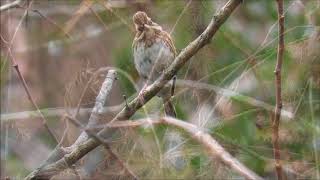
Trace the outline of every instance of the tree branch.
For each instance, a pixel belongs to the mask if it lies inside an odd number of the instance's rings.
[[[276,0],[277,4],[278,14],[278,31],[279,36],[277,58],[277,63],[275,69],[275,76],[276,98],[276,106],[274,112],[272,125],[273,131],[273,136],[272,140],[273,146],[273,150],[275,162],[275,166],[277,177],[278,180],[282,180],[283,179],[283,175],[282,168],[280,160],[280,151],[279,138],[279,134],[280,116],[282,107],[281,86],[281,72],[283,59],[284,51],[284,21],[283,4],[283,0]]]
[[[0,12],[11,9],[11,8],[15,8],[19,7],[21,2],[23,1],[21,0],[16,0],[12,2],[1,6],[0,8]]]
[[[55,136],[51,130],[50,129],[47,123],[47,120],[43,114],[40,110],[38,106],[33,98],[31,94],[28,86],[25,80],[20,71],[19,67],[17,63],[13,62],[14,63],[13,66],[17,73],[20,81],[21,81],[22,84],[28,97],[28,98],[34,107],[37,111],[37,112],[40,116],[42,120],[42,123],[45,128],[48,132],[51,137],[57,142],[58,142]]]
[[[108,96],[112,88],[114,80],[116,79],[116,71],[111,69],[112,70],[109,70],[105,77],[104,81],[96,98],[95,105],[92,110],[88,123],[87,127],[90,127],[98,124],[98,121],[99,117],[103,111],[103,107]],[[42,164],[40,168],[55,162],[62,158],[66,154],[72,151],[74,147],[84,141],[88,138],[88,136],[86,132],[82,132],[73,145],[70,146],[65,148],[58,145],[49,156],[47,160]],[[100,68],[96,73],[97,76],[103,72],[105,72],[110,68]],[[78,112],[78,107],[74,112],[74,118]]]
[[[233,98],[238,101],[246,103],[252,106],[264,109],[270,111],[274,110],[275,106],[251,97],[250,96],[246,96],[235,91],[223,88],[210,84],[190,80],[186,80],[176,79],[176,86],[181,87],[185,87],[202,90],[212,91],[225,97]],[[24,112],[7,113],[0,116],[2,123],[7,124],[17,119],[26,119],[38,117],[37,111],[22,111]],[[48,109],[41,110],[45,115],[46,117],[63,116],[65,113],[65,108],[50,108]],[[103,108],[103,114],[108,113],[114,113],[120,110],[126,103],[120,103],[122,104],[112,106],[108,106]],[[294,113],[285,109],[281,109],[280,117],[284,118],[288,118],[290,119],[294,118]],[[84,114],[92,112],[93,108],[79,108],[79,114]],[[77,108],[67,109],[70,114],[77,112]],[[126,99],[131,99],[130,97]]]
[[[91,131],[92,127],[88,127],[88,125],[86,128],[82,126],[82,124],[76,119],[70,116],[66,116],[74,125],[81,129],[89,136],[100,142],[102,144],[112,157],[112,158],[117,159],[117,160],[122,168],[135,180],[137,180],[138,179],[136,175],[132,172],[116,153],[112,151],[111,147],[108,142],[107,143],[104,139],[92,132]]]
[[[164,117],[159,120],[155,120],[143,119],[131,121],[120,121],[112,123],[106,126],[113,128],[128,128],[137,127],[150,124],[154,125],[163,124],[170,125],[182,129],[189,134],[202,145],[206,147],[208,152],[212,157],[217,158],[227,166],[235,171],[247,179],[262,180],[262,178],[257,175],[245,166],[235,158],[230,155],[216,140],[196,126],[190,123],[184,121],[169,117]]]
[[[227,166],[235,171],[239,174],[248,179],[252,179],[256,180],[263,179],[257,175],[245,166],[235,158],[230,155],[219,143],[208,134],[204,132],[196,126],[190,123],[184,121],[169,117],[164,117],[159,120],[142,119],[131,121],[133,120],[123,121],[119,121],[107,124],[108,128],[134,128],[147,125],[155,125],[164,124],[182,129],[188,133],[192,137],[202,145],[206,147],[208,152],[213,158],[217,158],[223,163]],[[92,128],[90,129],[84,129],[90,136],[97,140],[104,145],[107,145],[107,142],[100,137],[96,135],[91,132]],[[78,127],[83,128],[79,122],[75,119],[69,116],[67,118]]]
[[[98,120],[99,120],[101,115],[103,111],[103,108],[105,104],[107,98],[111,91],[113,84],[113,83],[116,78],[116,71],[114,70],[109,70],[103,83],[102,84],[99,94],[97,95],[94,107],[88,121],[87,128],[89,128],[98,124]],[[73,145],[68,148],[71,150],[72,152],[72,150],[75,146],[79,145],[88,139],[88,136],[86,132],[82,132]]]
[[[217,32],[220,27],[243,0],[229,0],[225,6],[213,17],[210,23],[204,32],[197,38],[192,42],[176,57],[174,61],[155,82],[147,87],[143,93],[128,104],[128,107],[126,107],[119,112],[111,122],[128,119],[139,109],[147,102],[157,94],[162,88],[176,73],[184,64],[204,46],[209,43],[214,34]],[[78,146],[69,154],[62,159],[41,169],[37,172],[33,172],[25,179],[38,179],[40,174],[46,174],[46,172],[50,172],[57,169],[61,170],[65,169],[66,162],[70,165],[76,162],[89,152],[101,144],[100,142],[92,138]],[[106,126],[105,128],[98,133],[98,136],[105,137],[109,137],[113,131]],[[46,178],[50,178],[53,174],[49,174]],[[141,101],[143,99],[146,101]]]
[[[57,142],[58,142],[54,134],[50,129],[47,123],[48,123],[46,118],[44,116],[40,110],[33,97],[27,84],[25,79],[22,74],[20,70],[19,65],[12,56],[11,51],[11,45],[12,45],[15,38],[15,36],[19,29],[25,17],[27,16],[28,12],[28,7],[29,9],[32,4],[32,0],[31,3],[29,3],[27,8],[24,13],[18,25],[10,42],[8,48],[8,50],[11,56],[10,60],[13,68],[14,68],[23,87],[26,93],[29,100],[34,107],[37,111],[42,120],[42,123],[44,127],[48,132],[51,137]],[[15,1],[4,6],[6,7],[1,6],[0,9],[1,11],[1,9],[9,8],[15,5],[15,6],[19,6],[20,0],[19,2]]]

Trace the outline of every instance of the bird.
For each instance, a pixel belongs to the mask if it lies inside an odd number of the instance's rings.
[[[145,84],[140,93],[142,93],[148,85],[156,80],[163,73],[165,69],[171,65],[176,56],[176,50],[172,39],[169,33],[163,30],[161,26],[151,20],[146,13],[142,11],[137,11],[133,16],[133,21],[135,28],[136,33],[133,42],[132,47],[133,51],[134,63],[135,67],[138,72],[139,76],[143,79]],[[170,87],[166,86],[156,95],[163,99],[164,109],[166,116],[176,117],[176,112],[172,103],[171,98]]]

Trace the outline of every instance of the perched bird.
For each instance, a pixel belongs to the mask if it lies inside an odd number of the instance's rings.
[[[134,63],[137,70],[140,76],[144,80],[145,84],[142,90],[142,93],[146,86],[151,83],[154,82],[173,61],[176,55],[176,51],[172,40],[170,36],[166,31],[162,30],[162,27],[154,22],[149,18],[145,12],[137,11],[133,17],[133,21],[135,26],[136,34],[132,45],[134,58]],[[166,115],[176,117],[175,109],[170,99],[171,97],[170,88],[166,85],[157,95],[162,98],[164,102],[164,107]]]

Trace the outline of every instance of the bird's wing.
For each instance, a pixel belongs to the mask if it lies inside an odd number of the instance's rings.
[[[170,35],[170,34],[165,31],[161,31],[161,36],[165,39],[167,40],[165,41],[166,43],[172,51],[173,53],[174,51],[174,57],[176,57],[176,53],[177,55],[176,50],[174,44]]]

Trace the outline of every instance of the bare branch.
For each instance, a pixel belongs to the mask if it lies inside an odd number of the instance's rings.
[[[19,112],[11,113],[1,114],[0,118],[3,124],[7,124],[12,122],[15,120],[19,120],[30,119],[40,117],[40,114],[37,113],[37,111],[21,111],[23,112]],[[46,117],[53,117],[62,116],[65,114],[66,110],[67,109],[60,107],[62,108],[54,108],[40,109],[40,110],[45,116]],[[119,111],[124,105],[122,102],[121,104],[112,106],[107,106],[103,108],[103,114],[108,113],[114,113]],[[93,109],[94,108],[80,108],[78,114],[84,114],[91,113]],[[79,110],[76,108],[71,108],[67,111],[71,114],[73,114],[77,112]]]
[[[218,159],[227,166],[239,174],[248,179],[252,179],[256,180],[263,179],[257,175],[240,162],[235,158],[230,155],[216,140],[196,126],[190,123],[184,121],[169,117],[165,117],[159,120],[142,119],[131,121],[133,120],[123,121],[119,121],[111,123],[107,125],[110,128],[133,128],[148,125],[155,125],[164,124],[168,125],[182,129],[188,133],[192,137],[202,145],[206,147],[209,154],[214,158]],[[99,136],[95,135],[89,129],[84,129],[89,135],[104,145],[109,147],[108,143]],[[83,128],[79,122],[75,119],[69,116],[67,118],[78,127]]]
[[[76,113],[77,115],[78,109],[77,109],[75,115],[74,113],[74,117],[68,116],[65,117],[72,122],[75,125],[81,129],[84,130],[72,146],[65,148],[61,148],[57,147],[54,151],[56,151],[56,153],[52,153],[50,157],[50,161],[46,161],[46,163],[42,166],[44,166],[51,163],[56,161],[62,158],[69,152],[72,152],[74,148],[75,147],[79,145],[83,142],[88,139],[89,136],[93,138],[98,141],[105,146],[106,149],[112,157],[118,161],[121,166],[129,175],[133,177],[133,179],[138,179],[134,174],[121,159],[115,152],[113,152],[109,144],[100,137],[96,135],[95,134],[95,133],[88,130],[86,129],[90,129],[93,125],[94,126],[98,124],[98,120],[100,116],[103,112],[103,107],[105,103],[107,98],[110,93],[113,86],[113,83],[116,78],[116,71],[114,70],[109,70],[101,87],[99,94],[97,95],[95,105],[90,116],[88,124],[86,128],[77,120],[75,118]],[[102,72],[108,69],[106,68],[102,68],[97,71],[96,75],[98,75]]]
[[[185,87],[202,90],[213,91],[218,94],[222,96],[236,99],[238,101],[246,103],[252,106],[261,108],[270,111],[274,110],[275,106],[248,96],[243,95],[235,91],[223,88],[210,84],[190,80],[186,80],[176,79],[176,86],[181,87]],[[22,112],[10,113],[5,114],[1,114],[2,123],[6,124],[16,119],[25,119],[39,117],[36,111],[26,111]],[[51,108],[53,109],[48,109],[40,110],[44,113],[46,117],[61,116],[65,114],[65,108]],[[125,102],[118,105],[112,106],[108,106],[103,108],[103,114],[108,113],[114,113],[120,110],[124,106],[126,105]],[[281,114],[279,115],[283,118],[287,118],[290,119],[294,118],[294,113],[285,109],[281,109]],[[92,108],[79,108],[79,115],[84,114],[92,112]],[[69,113],[73,114],[78,110],[75,108],[73,109],[68,109]],[[131,99],[130,97],[125,99]]]
[[[126,123],[131,127],[135,127],[152,123],[153,124],[165,124],[177,127],[185,131],[202,145],[206,147],[209,154],[213,157],[218,159],[230,168],[247,179],[258,180],[263,179],[257,175],[245,166],[235,158],[230,155],[219,143],[208,134],[204,132],[196,126],[190,123],[184,121],[169,117],[165,117],[157,121],[145,119],[136,121],[138,122],[129,121],[115,122],[110,124],[109,127],[124,127]]]
[[[89,0],[83,0],[81,3],[79,8],[75,13],[69,21],[68,19],[68,21],[63,29],[63,32],[66,32],[68,35],[70,32],[76,24],[84,14],[86,12],[87,12],[92,5],[93,3],[93,1]]]
[[[78,127],[78,128],[83,129],[86,134],[100,142],[102,144],[112,157],[113,158],[117,160],[122,168],[135,180],[139,179],[137,177],[128,167],[115,152],[112,151],[111,147],[108,142],[107,142],[102,138],[93,133],[89,130],[90,128],[91,127],[86,128],[82,126],[80,122],[74,118],[70,116],[67,116],[67,117],[72,123]]]
[[[197,38],[192,42],[176,57],[174,61],[156,81],[152,84],[147,87],[143,93],[142,93],[131,102],[129,104],[129,109],[125,107],[125,108],[120,111],[111,122],[128,119],[139,109],[147,102],[157,94],[164,86],[177,72],[184,64],[204,46],[209,43],[214,34],[217,32],[220,27],[243,0],[229,0],[225,6],[213,17],[210,23],[204,32]],[[49,178],[54,174],[50,173],[54,170],[55,172],[57,169],[62,170],[66,167],[66,161],[68,165],[74,164],[76,162],[89,152],[101,144],[101,143],[93,138],[91,138],[77,147],[69,154],[62,159],[41,169],[31,173],[26,179],[36,179],[40,177],[44,179],[43,175],[48,175],[44,177]],[[113,130],[107,127],[106,127],[98,133],[98,136],[105,137],[105,136],[109,137]],[[141,101],[142,98],[145,101]]]
[[[100,91],[96,98],[95,104],[89,119],[87,126],[87,128],[89,128],[98,124],[98,120],[101,118],[99,118],[103,111],[103,108],[107,98],[111,91],[113,84],[113,83],[116,78],[116,71],[114,70],[109,70],[103,83],[102,84]],[[79,145],[88,139],[88,136],[86,132],[82,132],[73,145],[69,147],[72,150],[75,146]]]
[[[276,107],[263,101],[258,100],[249,96],[244,95],[232,90],[227,89],[223,88],[213,85],[194,81],[188,80],[177,80],[176,84],[180,87],[185,87],[197,89],[202,90],[214,91],[216,93],[222,96],[232,98],[238,100],[238,101],[246,103],[255,107],[258,107],[266,110],[271,111]],[[294,113],[291,112],[286,110],[281,110],[281,115],[283,118],[287,118],[291,119],[294,117]]]
[[[21,0],[16,0],[12,2],[1,6],[0,8],[0,12],[8,10],[12,8],[16,8],[19,7],[21,2],[23,1]]]
[[[28,98],[32,104],[37,110],[38,113],[42,119],[42,121],[43,125],[53,139],[57,141],[57,140],[53,133],[50,129],[48,125],[47,126],[47,121],[45,117],[41,111],[40,110],[38,106],[33,98],[31,94],[28,86],[25,80],[20,71],[18,64],[14,64],[13,66],[16,71],[21,82],[23,86],[28,97]]]
[[[277,63],[275,69],[275,76],[276,98],[276,106],[274,112],[272,124],[273,132],[272,142],[273,144],[273,150],[275,162],[275,166],[277,177],[278,180],[282,180],[284,178],[283,176],[283,172],[280,160],[280,149],[279,138],[279,134],[280,116],[282,107],[281,86],[281,74],[282,66],[284,51],[284,19],[283,4],[283,0],[276,0],[277,2],[278,14],[278,31],[279,37],[278,46],[277,59]]]
[[[105,77],[105,79],[96,98],[95,106],[93,108],[87,126],[90,127],[96,125],[97,125],[99,117],[102,113],[104,108],[103,107],[110,92],[112,88],[113,83],[116,78],[116,71],[111,69],[111,70],[109,70]],[[59,160],[60,159],[66,154],[74,149],[74,147],[84,141],[88,138],[87,132],[82,132],[75,142],[74,144],[69,147],[63,148],[64,147],[59,147],[60,143],[58,145],[50,155],[48,159],[40,166],[42,167]],[[100,68],[95,74],[95,76],[99,75],[109,69],[111,68],[106,67],[104,68]],[[74,117],[75,118],[79,111],[79,107],[77,109],[73,111]],[[65,115],[65,110],[64,113]]]
[[[15,36],[19,29],[25,17],[27,16],[28,12],[28,7],[29,9],[32,4],[32,0],[31,3],[29,3],[27,8],[24,13],[18,25],[10,42],[8,48],[9,53],[11,54],[11,58],[9,58],[11,62],[12,66],[15,70],[22,85],[26,93],[29,100],[34,107],[37,111],[42,120],[42,123],[45,128],[48,132],[51,137],[57,142],[58,142],[53,132],[52,132],[47,124],[47,120],[46,119],[40,110],[33,97],[27,84],[25,79],[21,73],[19,66],[19,65],[15,60],[11,53],[11,45],[12,45],[15,38]],[[19,5],[18,3],[17,5]]]

